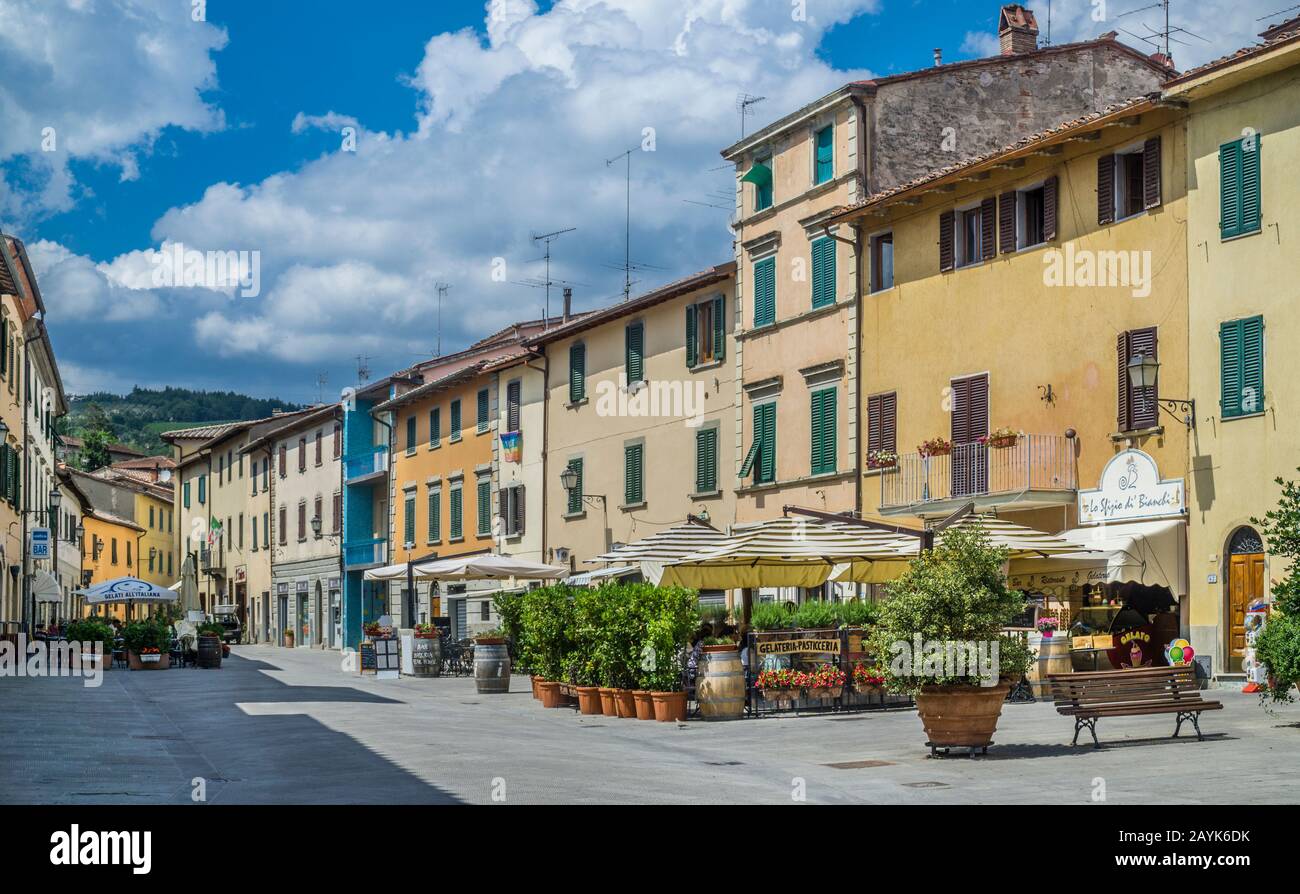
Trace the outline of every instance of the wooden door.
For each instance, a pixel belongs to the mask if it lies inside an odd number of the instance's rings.
[[[1243,554],[1230,556],[1228,614],[1229,636],[1229,672],[1239,672],[1246,646],[1245,631],[1245,614],[1249,605],[1263,598],[1264,588],[1265,554]]]

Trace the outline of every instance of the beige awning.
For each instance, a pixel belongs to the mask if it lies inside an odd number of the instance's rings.
[[[1175,597],[1185,597],[1188,591],[1187,573],[1186,524],[1183,520],[1159,520],[1074,529],[1061,533],[1060,538],[1075,545],[1077,551],[1055,555],[1050,558],[1024,558],[1010,564],[1009,584],[1014,588],[1030,590],[1077,585],[1128,582],[1167,587]]]
[[[63,602],[63,596],[60,585],[53,575],[46,571],[41,570],[36,572],[32,575],[31,586],[31,595],[35,602],[57,604]]]

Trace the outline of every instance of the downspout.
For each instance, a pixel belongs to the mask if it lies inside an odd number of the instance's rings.
[[[390,520],[396,516],[393,476],[393,468],[395,460],[395,432],[393,425],[381,418],[372,410],[368,415],[376,422],[387,429],[387,448],[389,459],[389,468],[386,472],[385,483],[386,497],[385,504],[387,505],[390,518],[385,520],[386,539],[391,545],[395,540],[395,522],[390,525]],[[408,586],[406,603],[401,607],[405,610],[410,609],[413,617],[414,594],[413,589],[413,570],[408,556],[407,569]]]
[[[30,468],[28,436],[28,424],[30,385],[29,381],[30,371],[27,356],[27,342],[24,338],[23,364],[22,445],[22,456],[20,466],[20,492],[21,496],[19,508],[22,519],[21,531],[22,571],[21,591],[23,599],[21,617],[23,631],[30,634],[34,628],[35,608],[29,579],[28,504],[30,497],[30,489],[27,474]]]
[[[543,407],[541,465],[541,535],[539,561],[544,562],[550,561],[547,551],[547,494],[549,443],[549,399],[550,395],[549,372],[549,353],[543,351],[539,355],[543,365],[540,371],[543,376]],[[529,362],[525,362],[527,368],[537,370]]]

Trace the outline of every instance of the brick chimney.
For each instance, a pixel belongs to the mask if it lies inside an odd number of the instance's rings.
[[[571,316],[572,292],[572,287],[565,287],[563,290],[563,323],[569,323]]]
[[[999,32],[1001,54],[1005,56],[1032,52],[1038,49],[1038,41],[1039,29],[1033,12],[1026,8],[1017,4],[1010,4],[1002,7],[999,19]]]

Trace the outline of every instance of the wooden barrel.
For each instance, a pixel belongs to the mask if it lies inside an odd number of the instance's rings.
[[[222,646],[220,638],[213,636],[203,636],[198,639],[197,661],[199,668],[210,669],[219,669],[221,665],[222,653]]]
[[[707,720],[725,720],[738,719],[743,715],[745,702],[745,683],[743,666],[740,660],[739,651],[734,649],[710,652],[706,649],[700,654],[696,684],[696,697],[700,707],[700,715]]]
[[[511,671],[511,662],[506,644],[476,643],[474,651],[474,675],[478,693],[508,693]]]
[[[1049,675],[1071,673],[1073,669],[1070,656],[1069,639],[1064,636],[1055,636],[1041,641],[1036,662],[1031,677],[1034,696],[1042,698],[1050,698],[1051,694]]]

